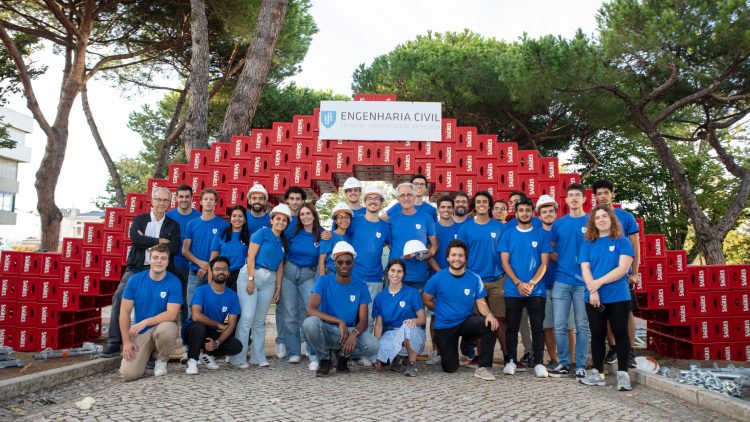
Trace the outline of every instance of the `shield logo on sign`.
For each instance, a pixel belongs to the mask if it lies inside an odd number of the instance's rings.
[[[416,224],[415,226],[417,230],[420,230],[422,226],[420,225],[422,224]]]
[[[355,301],[356,297],[356,295],[350,295],[350,301],[353,302]]]
[[[403,301],[399,301],[399,306],[402,308],[406,307],[405,306],[405,301],[401,300]]]
[[[228,308],[227,306],[223,306],[222,308],[222,312],[227,312]]]
[[[495,232],[491,232],[491,236],[493,239],[496,238],[496,234]]]
[[[163,292],[160,292],[160,296],[162,299],[166,298],[167,293],[165,291],[161,291]]]
[[[467,297],[470,293],[470,289],[466,288],[468,289],[464,289],[464,292]]]
[[[380,232],[376,232],[376,238],[381,238],[381,234]]]
[[[615,250],[615,246],[614,245],[610,245],[612,246],[609,246],[609,251],[613,252]]]
[[[215,236],[218,232],[218,229],[214,228],[213,230],[212,228],[212,232]]]
[[[532,241],[531,244],[533,248],[536,248],[538,244],[537,241]]]
[[[320,114],[320,122],[328,129],[329,129],[335,124],[336,120],[336,111],[321,111]]]

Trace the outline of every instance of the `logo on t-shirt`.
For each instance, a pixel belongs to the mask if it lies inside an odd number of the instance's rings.
[[[609,247],[609,251],[614,252],[615,248],[615,247],[616,246],[612,245],[610,246]]]
[[[376,234],[375,232],[376,238],[381,238],[381,234],[380,232],[376,232]]]
[[[212,228],[212,232],[215,236],[218,232],[218,229],[214,228],[213,230]]]
[[[421,228],[421,224],[416,224],[415,226],[417,230],[420,230]]]
[[[162,299],[166,298],[167,293],[166,291],[162,291],[161,293],[160,291],[160,296]]]
[[[587,231],[587,227],[581,227],[581,232],[585,234]]]
[[[356,297],[356,295],[350,295],[350,301],[353,302],[355,301]]]
[[[222,312],[227,312],[228,308],[227,306],[223,306],[222,308]]]
[[[318,248],[319,246],[319,242],[314,242],[314,244],[313,244],[315,248]]]
[[[536,248],[538,244],[538,242],[536,241],[532,241],[531,244],[533,248]]]
[[[467,297],[470,293],[470,289],[466,288],[468,289],[464,289],[464,292]]]
[[[491,236],[493,239],[497,237],[496,236],[497,234],[495,232],[491,232]]]
[[[399,306],[402,308],[404,308],[406,303],[404,302],[406,301],[401,300],[403,301],[399,301]]]

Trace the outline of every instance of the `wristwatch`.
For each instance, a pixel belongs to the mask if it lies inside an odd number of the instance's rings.
[[[248,276],[248,281],[252,281],[254,280],[254,276]]]

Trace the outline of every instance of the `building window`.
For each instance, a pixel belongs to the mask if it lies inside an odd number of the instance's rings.
[[[15,198],[15,194],[11,193],[4,192],[0,192],[0,211],[14,212],[15,208],[14,206]]]

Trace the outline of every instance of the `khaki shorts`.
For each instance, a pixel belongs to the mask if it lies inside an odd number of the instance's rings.
[[[485,289],[487,293],[487,297],[486,298],[491,312],[497,319],[504,319],[506,316],[506,310],[504,298],[504,289],[505,275],[497,281],[483,283]]]

